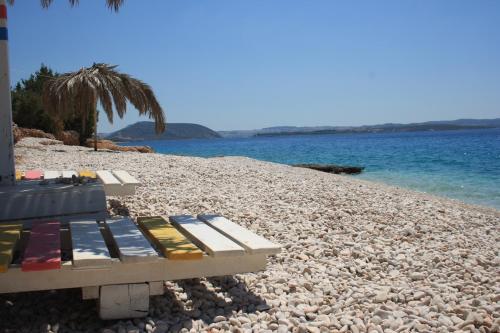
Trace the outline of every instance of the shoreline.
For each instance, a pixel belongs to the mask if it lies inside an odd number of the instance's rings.
[[[168,282],[166,295],[152,298],[152,312],[148,318],[133,321],[101,322],[89,302],[82,302],[75,290],[0,296],[3,303],[7,300],[14,306],[0,305],[0,327],[29,329],[47,323],[71,330],[71,324],[79,330],[110,330],[106,332],[125,332],[128,328],[166,327],[175,333],[185,327],[194,332],[210,328],[236,332],[262,331],[273,332],[357,332],[436,331],[483,330],[492,331],[500,326],[498,285],[500,211],[366,180],[330,174],[242,157],[207,158],[125,152],[94,152],[87,148],[57,145],[39,145],[35,139],[28,139],[16,145],[16,155],[22,155],[18,168],[71,169],[125,169],[143,183],[134,196],[107,200],[111,214],[129,212],[131,216],[191,214],[217,212],[284,247],[281,253],[269,259],[266,271],[239,275],[229,278]],[[32,307],[29,295],[38,296],[56,310],[41,309],[40,313],[15,315],[19,309]]]

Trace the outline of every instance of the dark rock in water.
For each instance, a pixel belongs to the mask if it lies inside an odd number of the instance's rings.
[[[295,164],[294,167],[298,167],[307,168],[315,170],[329,173],[340,174],[360,174],[364,169],[364,167],[348,166],[342,166],[331,164]]]

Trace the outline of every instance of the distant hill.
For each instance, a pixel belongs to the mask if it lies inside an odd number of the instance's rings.
[[[218,131],[222,136],[235,138],[240,137],[267,136],[273,136],[313,134],[330,134],[353,133],[368,133],[391,132],[431,131],[491,128],[496,128],[500,127],[500,117],[493,119],[462,119],[447,121],[433,121],[418,123],[401,124],[399,123],[390,123],[375,125],[353,126],[314,126],[310,127],[282,126],[271,127],[253,130]]]
[[[219,138],[222,136],[214,131],[204,126],[198,124],[184,123],[167,123],[166,131],[158,136],[155,132],[154,122],[142,121],[128,126],[122,129],[109,134],[105,138],[115,141],[133,141],[156,140],[194,139],[202,139]]]

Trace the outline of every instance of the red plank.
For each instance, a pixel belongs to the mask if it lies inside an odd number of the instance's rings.
[[[43,172],[39,170],[28,170],[30,171],[26,171],[25,174],[24,179],[29,180],[37,180],[42,178]]]
[[[24,255],[24,259],[22,263],[22,271],[35,271],[53,269],[59,269],[61,265],[60,234],[60,221],[52,221],[50,222],[42,222],[34,223],[31,232],[29,240]]]

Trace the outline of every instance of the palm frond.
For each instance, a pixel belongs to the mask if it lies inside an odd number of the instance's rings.
[[[100,63],[88,68],[83,68],[76,72],[66,73],[52,79],[47,80],[44,86],[42,98],[44,108],[50,113],[59,117],[64,117],[69,114],[76,113],[86,120],[89,113],[95,111],[99,103],[108,119],[112,124],[114,108],[121,119],[127,111],[127,100],[137,109],[140,115],[145,115],[154,120],[156,133],[162,133],[165,129],[165,116],[163,110],[157,100],[151,87],[143,82],[128,75],[115,70],[115,66]]]
[[[106,0],[106,3],[107,7],[115,11],[118,11],[121,6],[123,5],[125,0]],[[43,8],[47,8],[52,4],[53,0],[40,0],[41,5]],[[79,4],[79,0],[68,0],[71,6],[73,7],[78,5]],[[7,0],[7,2],[11,5],[15,4],[15,0]]]

